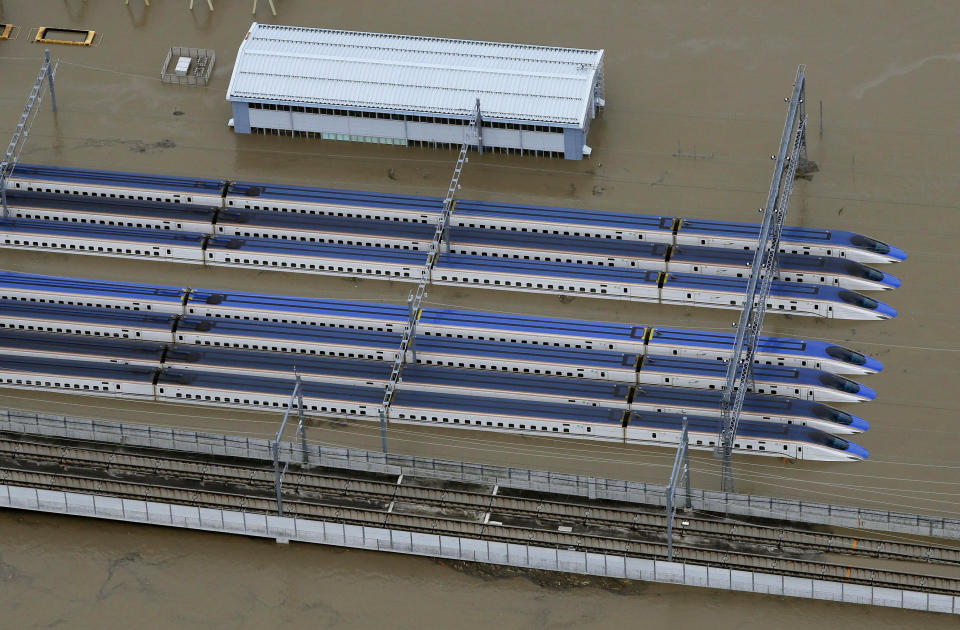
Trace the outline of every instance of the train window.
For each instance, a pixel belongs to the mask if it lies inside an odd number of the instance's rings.
[[[703,444],[702,440],[697,440],[696,443],[697,445],[701,445]]]
[[[783,445],[783,450],[787,450],[788,448],[788,446],[787,445]]]
[[[657,435],[654,431],[652,434],[651,432],[651,437],[655,439],[657,436]]]

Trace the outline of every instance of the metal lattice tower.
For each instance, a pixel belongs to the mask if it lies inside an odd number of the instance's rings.
[[[688,511],[692,507],[689,456],[688,418],[683,415],[682,422],[682,428],[669,483],[667,487],[666,504],[668,554],[668,561],[673,562],[673,526],[676,516],[676,491],[681,482],[685,484],[685,507]]]
[[[6,195],[7,179],[13,172],[19,160],[20,154],[28,138],[33,124],[39,112],[39,107],[43,97],[44,81],[48,82],[50,91],[52,108],[55,113],[57,109],[54,88],[54,79],[59,63],[59,59],[51,66],[49,50],[45,50],[45,58],[11,138],[0,166],[0,203],[3,209],[3,217],[7,218],[9,214]]]
[[[306,426],[301,376],[294,368],[295,382],[288,404],[275,440],[272,444],[273,463],[275,476],[275,487],[278,515],[283,516],[283,509],[282,490],[284,477],[289,467],[289,461],[285,462],[282,469],[280,465],[279,446],[292,409],[296,406],[298,414],[298,421],[296,435],[300,436],[303,463],[305,467],[309,465],[309,455],[306,437]]]
[[[721,402],[722,423],[715,455],[723,460],[722,491],[733,492],[732,453],[745,395],[750,386],[758,337],[761,330],[772,283],[777,274],[780,238],[798,164],[806,156],[805,73],[805,65],[799,65],[792,97],[788,101],[788,111],[769,191],[758,242],[731,357],[728,363],[726,383]]]
[[[465,164],[469,161],[467,155],[471,140],[475,140],[478,150],[482,152],[482,140],[480,102],[477,98],[474,114],[466,132],[466,140],[461,146],[442,209],[417,288],[408,298],[408,321],[404,329],[399,349],[394,360],[389,380],[386,386],[380,412],[382,449],[385,454],[387,450],[386,430],[393,397],[401,378],[403,367],[407,360],[407,354],[410,353],[412,362],[416,363],[416,350],[415,346],[416,326],[422,310],[422,303],[427,294],[427,288],[432,279],[432,271],[441,253],[448,250],[447,235],[450,217],[454,207],[456,191],[460,188],[459,180]]]

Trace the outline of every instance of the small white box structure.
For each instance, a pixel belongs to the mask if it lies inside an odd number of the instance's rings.
[[[175,74],[179,76],[187,76],[191,63],[192,59],[189,57],[179,57],[175,67]]]

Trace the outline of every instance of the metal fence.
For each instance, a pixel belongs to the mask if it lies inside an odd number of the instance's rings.
[[[956,614],[960,614],[960,597],[703,566],[685,563],[631,558],[616,555],[547,548],[400,530],[197,507],[5,485],[0,485],[0,508],[12,508],[270,538],[283,542],[293,541],[496,564],[525,568],[760,593]]]
[[[195,85],[206,86],[212,73],[216,58],[215,50],[211,49],[204,49],[181,47],[171,47],[163,63],[160,74],[162,82],[183,85]],[[171,66],[171,62],[174,66],[180,57],[187,57],[192,60],[187,75],[177,75]]]
[[[665,506],[666,486],[648,483],[437,459],[346,448],[308,445],[308,457],[311,464],[333,468],[484,483],[502,487],[661,506]],[[137,425],[12,410],[0,410],[0,430],[100,441],[137,446],[273,461],[273,442],[268,440],[144,425]],[[960,519],[955,519],[759,496],[693,489],[690,498],[693,509],[733,515],[780,519],[793,522],[861,528],[960,540]],[[279,460],[296,465],[303,461],[303,451],[297,443],[279,442],[278,447]],[[678,497],[685,497],[685,492],[678,488]]]

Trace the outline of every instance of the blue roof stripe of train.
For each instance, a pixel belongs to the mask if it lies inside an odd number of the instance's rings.
[[[134,189],[141,188],[145,191],[153,189],[187,193],[202,192],[221,195],[226,184],[224,180],[115,171],[26,164],[21,163],[16,166],[15,172],[19,177],[45,179],[67,183],[82,184],[94,183],[101,184],[121,184]]]
[[[4,272],[0,272],[0,297],[33,302],[60,303],[182,315],[206,316],[283,323],[295,323],[401,332],[407,320],[408,312],[405,306],[277,295],[181,288],[166,286]],[[614,323],[428,308],[419,315],[418,330],[425,336],[512,341],[518,344],[607,350],[652,355],[665,355],[722,360],[728,357],[734,341],[733,333],[649,327]],[[759,363],[816,368],[835,373],[866,374],[882,371],[883,364],[874,358],[841,346],[821,341],[760,336],[757,357]]]
[[[325,207],[345,207],[370,208],[371,212],[359,212],[356,216],[379,217],[378,209],[391,212],[393,217],[409,214],[408,220],[435,222],[442,206],[440,198],[382,193],[216,180],[21,164],[10,178],[10,190],[47,189],[46,183],[60,182],[75,187],[129,190],[122,198],[151,197],[154,191],[178,192],[192,195],[196,203],[223,201],[227,207],[322,213]],[[738,249],[749,248],[758,241],[759,225],[749,223],[657,216],[556,207],[461,200],[457,202],[451,225],[502,227],[562,235],[584,235],[652,241],[676,245],[700,245]],[[800,227],[784,227],[782,252],[795,254],[845,257],[864,263],[898,262],[907,259],[906,253],[899,248],[853,232]],[[160,201],[186,201],[162,195]]]

